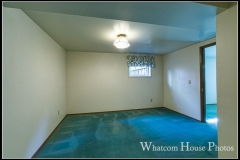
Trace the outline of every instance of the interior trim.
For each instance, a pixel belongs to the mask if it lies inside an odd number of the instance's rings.
[[[66,117],[68,115],[66,114],[65,116],[59,123],[51,133],[47,138],[37,150],[33,155],[31,158],[34,158],[39,151],[47,141],[51,136],[57,128],[63,121]]]
[[[206,103],[205,94],[206,96],[205,89],[205,63],[204,56],[205,58],[204,48],[210,47],[211,46],[216,45],[216,42],[214,42],[209,44],[208,44],[200,47],[199,50],[200,51],[199,55],[200,71],[200,106],[201,118],[201,122],[205,122],[206,115],[205,112],[205,107],[204,107]]]

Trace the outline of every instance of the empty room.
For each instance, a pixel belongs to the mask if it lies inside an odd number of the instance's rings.
[[[2,158],[234,158],[238,157],[237,129],[238,115],[237,101],[238,35],[237,22],[238,2],[141,2],[10,2],[4,1],[2,5],[2,108]]]

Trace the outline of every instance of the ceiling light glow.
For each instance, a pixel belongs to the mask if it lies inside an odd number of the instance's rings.
[[[114,42],[113,44],[118,48],[121,49],[128,48],[130,45],[127,39],[126,40],[126,35],[125,34],[121,34],[119,35],[118,36],[118,37]]]

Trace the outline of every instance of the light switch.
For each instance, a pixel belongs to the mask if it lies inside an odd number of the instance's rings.
[[[188,83],[191,84],[191,80],[189,80]]]

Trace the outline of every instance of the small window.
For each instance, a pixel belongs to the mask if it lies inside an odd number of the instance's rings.
[[[151,77],[151,67],[147,67],[146,66],[142,67],[129,67],[129,77]]]

